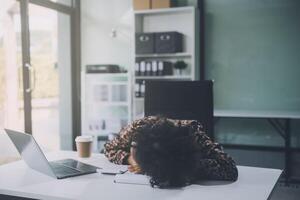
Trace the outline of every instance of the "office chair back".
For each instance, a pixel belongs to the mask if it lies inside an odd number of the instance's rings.
[[[206,132],[210,137],[213,137],[213,81],[169,81],[151,80],[145,82],[145,116],[156,115],[160,115],[166,117],[175,119],[196,120],[200,121],[203,125]]]

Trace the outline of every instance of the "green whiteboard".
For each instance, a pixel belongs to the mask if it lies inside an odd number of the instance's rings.
[[[300,111],[300,0],[205,0],[205,41],[206,79],[214,79],[214,91],[215,109],[234,110],[263,110]]]

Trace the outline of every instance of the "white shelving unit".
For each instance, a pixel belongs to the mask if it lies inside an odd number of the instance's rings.
[[[159,32],[176,31],[181,33],[184,35],[183,48],[183,52],[166,54],[133,54],[134,62],[143,61],[148,61],[157,60],[173,62],[181,60],[185,61],[188,65],[187,69],[185,69],[181,75],[176,74],[171,76],[135,76],[134,67],[132,71],[132,86],[134,87],[136,81],[157,79],[170,80],[198,80],[199,69],[199,65],[195,57],[195,55],[199,49],[197,45],[199,36],[196,33],[199,27],[196,21],[198,13],[197,8],[190,6],[186,7],[180,7],[160,9],[155,9],[134,11],[134,26],[135,33],[148,32]],[[133,97],[132,106],[132,118],[137,119],[144,116],[144,99],[141,97],[135,97],[135,91],[132,87],[132,99]]]
[[[106,139],[113,133],[118,133],[120,129],[131,121],[132,102],[130,85],[131,83],[129,73],[113,73],[109,74],[93,73],[88,73],[82,72],[81,76],[82,78],[82,135],[92,135],[94,139],[93,146],[93,151],[98,152],[101,150]]]

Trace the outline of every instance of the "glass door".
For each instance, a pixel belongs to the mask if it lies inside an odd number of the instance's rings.
[[[72,59],[73,51],[71,51],[71,42],[73,39],[71,33],[72,28],[71,26],[74,15],[73,8],[59,3],[52,2],[45,0],[37,0],[33,1],[27,0],[20,1],[22,32],[23,71],[24,104],[25,114],[25,131],[33,135],[37,141],[44,150],[72,149],[74,137],[73,130],[73,101],[72,94],[73,89],[72,84],[74,80],[72,76],[73,70],[70,65],[75,65]]]
[[[69,131],[71,127],[70,121],[65,118],[61,118],[60,112],[64,112],[63,106],[69,107],[67,112],[71,112],[71,92],[70,67],[71,63],[70,42],[70,16],[48,8],[33,4],[29,4],[28,14],[29,18],[30,48],[31,72],[30,70],[31,92],[31,106],[32,128],[32,133],[38,143],[50,150],[58,150],[60,146],[60,126],[68,126]],[[70,88],[64,87],[63,84],[69,86]]]

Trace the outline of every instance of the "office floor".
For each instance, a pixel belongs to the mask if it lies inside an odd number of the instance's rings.
[[[278,184],[280,185],[277,185],[272,196],[271,200],[298,200],[300,196],[300,185],[291,184],[289,187],[288,185],[288,187],[283,184]]]

